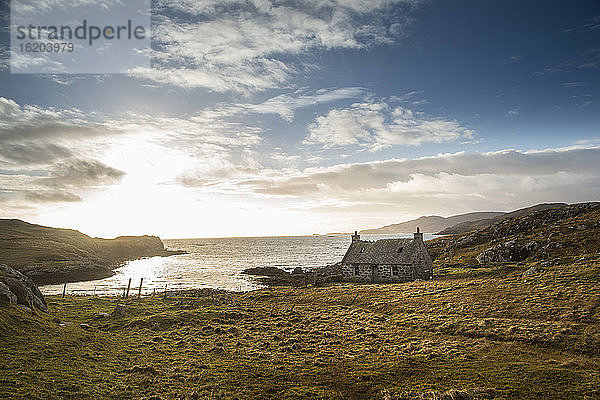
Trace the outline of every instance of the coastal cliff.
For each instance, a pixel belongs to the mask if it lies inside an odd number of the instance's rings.
[[[0,219],[0,264],[5,264],[14,268],[38,284],[46,284],[105,278],[113,274],[112,269],[125,261],[144,257],[167,256],[180,253],[166,250],[161,239],[155,236],[127,236],[110,239],[92,238],[76,230],[46,227],[14,219]]]

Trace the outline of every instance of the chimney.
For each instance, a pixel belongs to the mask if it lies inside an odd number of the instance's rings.
[[[423,241],[423,233],[420,232],[420,228],[418,226],[416,229],[416,233],[414,233],[414,240],[418,240]]]
[[[358,240],[360,240],[360,236],[356,230],[352,236],[351,234],[352,242],[360,241]]]

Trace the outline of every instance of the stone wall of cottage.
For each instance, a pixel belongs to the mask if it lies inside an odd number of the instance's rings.
[[[415,267],[415,279],[420,279],[427,280],[432,278],[433,274],[433,265],[431,259],[423,242],[417,243],[417,245],[413,257],[413,264]]]
[[[412,265],[392,265],[382,264],[377,266],[377,282],[404,282],[416,279],[416,276]],[[372,268],[373,264],[343,264],[342,269],[344,278],[348,280],[360,282],[372,282],[373,272]],[[396,267],[398,271],[397,275],[393,275],[393,268]],[[358,267],[358,276],[356,273],[356,267]]]

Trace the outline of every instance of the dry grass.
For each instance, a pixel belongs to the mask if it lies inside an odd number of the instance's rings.
[[[95,319],[97,312],[110,312],[119,299],[104,298],[49,298],[51,313],[47,316],[29,316],[15,309],[2,309],[0,316],[0,398],[76,398],[287,399],[304,398],[327,399],[591,399],[600,397],[600,343],[599,303],[600,263],[591,259],[573,264],[550,267],[531,277],[521,277],[529,265],[471,270],[448,269],[436,281],[401,284],[375,285],[344,284],[307,289],[291,288],[268,289],[241,294],[198,292],[165,299],[161,297],[128,300],[126,318]],[[61,328],[56,320],[74,323]],[[356,303],[348,306],[357,293]]]

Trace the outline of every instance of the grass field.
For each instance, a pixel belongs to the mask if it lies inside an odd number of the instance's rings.
[[[600,256],[595,255],[544,268],[534,276],[521,276],[533,264],[509,265],[486,268],[441,270],[435,281],[380,285],[341,284],[314,288],[274,288],[244,293],[192,292],[127,300],[95,297],[49,297],[50,314],[29,315],[15,308],[0,308],[0,398],[45,399],[137,398],[156,399],[289,399],[302,398],[329,399],[600,399]],[[125,317],[97,318],[99,312],[111,312],[117,303],[126,305]]]

